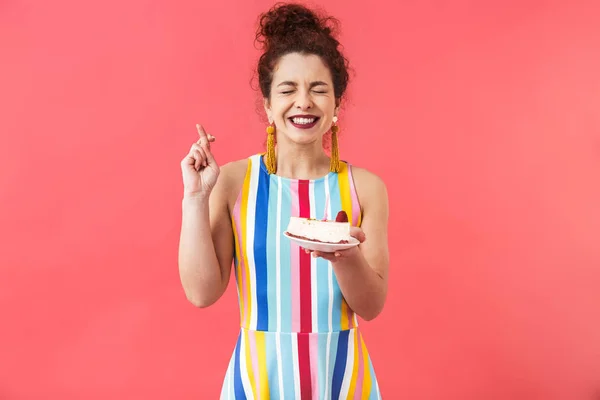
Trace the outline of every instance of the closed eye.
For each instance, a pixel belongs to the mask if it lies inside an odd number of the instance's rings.
[[[321,94],[325,94],[328,92],[326,91],[313,91],[314,93]],[[292,91],[283,91],[279,93],[283,94],[289,94],[294,92]]]

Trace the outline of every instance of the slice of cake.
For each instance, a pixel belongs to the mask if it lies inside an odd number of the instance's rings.
[[[342,210],[337,216],[336,221],[310,219],[312,218],[291,217],[286,232],[289,236],[295,237],[300,239],[326,243],[339,244],[345,244],[350,242],[350,224],[347,220],[346,213]]]

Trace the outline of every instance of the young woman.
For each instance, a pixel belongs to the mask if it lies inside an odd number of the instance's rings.
[[[258,64],[258,76],[267,118],[267,152],[219,166],[209,149],[215,138],[198,126],[199,139],[181,163],[184,187],[179,255],[179,268],[182,285],[189,301],[200,308],[210,306],[222,296],[228,284],[233,262],[239,298],[241,328],[222,387],[221,399],[338,399],[342,398],[379,399],[380,395],[375,372],[358,325],[357,315],[366,321],[375,318],[382,310],[386,298],[389,257],[387,236],[388,202],[386,186],[378,176],[339,159],[337,147],[337,116],[348,82],[347,61],[340,51],[332,26],[336,21],[330,17],[322,18],[302,5],[289,4],[276,6],[261,16],[257,36],[264,50]],[[291,216],[319,218],[335,215],[344,210],[352,226],[351,234],[361,242],[359,246],[331,253],[313,252],[300,248],[283,234]],[[324,151],[323,138],[331,134],[331,155]]]

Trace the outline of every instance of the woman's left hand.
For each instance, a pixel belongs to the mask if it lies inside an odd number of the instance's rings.
[[[341,261],[347,261],[355,257],[360,254],[359,246],[355,246],[345,250],[340,250],[333,252],[311,251],[313,250],[305,249],[305,253],[312,253],[312,257],[319,257],[327,260],[334,263]],[[360,227],[350,227],[350,235],[355,238],[359,240],[360,243],[363,243],[366,239],[365,233],[363,231]]]

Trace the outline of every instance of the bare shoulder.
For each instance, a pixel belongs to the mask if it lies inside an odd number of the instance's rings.
[[[247,169],[248,163],[248,159],[242,159],[238,160],[232,161],[220,166],[220,177],[222,176],[228,183],[232,183],[238,181],[243,182]]]
[[[218,180],[214,190],[219,193],[219,196],[225,199],[229,208],[232,208],[242,187],[246,173],[248,164],[248,158],[229,162],[221,166]]]
[[[387,187],[383,179],[378,175],[366,169],[352,165],[352,175],[359,200],[363,209],[374,205],[379,207],[383,206],[387,209],[388,198]]]

